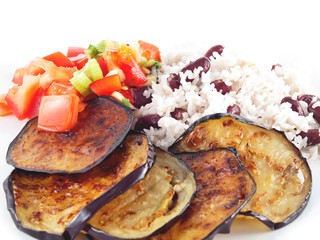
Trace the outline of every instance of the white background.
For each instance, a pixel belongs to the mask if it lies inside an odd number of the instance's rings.
[[[203,1],[199,0],[189,1],[151,1],[97,1],[93,0],[83,1],[56,0],[52,1],[33,1],[2,0],[0,4],[0,29],[1,33],[0,42],[0,93],[5,93],[11,85],[11,80],[15,69],[25,65],[36,56],[43,56],[59,50],[66,53],[68,46],[76,46],[87,47],[90,42],[94,44],[103,39],[109,38],[123,42],[134,42],[141,39],[153,43],[163,49],[169,46],[175,46],[186,42],[190,44],[201,44],[201,42],[212,42],[212,45],[221,44],[238,49],[262,62],[269,64],[280,63],[305,71],[306,75],[301,80],[311,88],[313,92],[319,95],[320,63],[320,37],[319,33],[320,17],[317,1],[243,1]],[[238,223],[234,224],[229,235],[217,235],[214,239],[292,239],[317,239],[319,225],[320,207],[319,201],[320,195],[320,159],[310,163],[313,171],[313,191],[310,202],[306,209],[298,219],[282,229],[275,231],[270,231],[260,223]],[[20,122],[12,117],[0,118],[0,179],[2,183],[13,167],[7,165],[5,158],[8,145],[23,126],[24,122]],[[18,231],[15,226],[6,208],[4,192],[0,189],[0,233],[8,239],[23,240],[28,240],[32,238]]]

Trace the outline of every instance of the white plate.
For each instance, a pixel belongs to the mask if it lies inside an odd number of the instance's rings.
[[[141,39],[151,42],[162,48],[184,42],[192,44],[199,44],[204,40],[213,44],[222,44],[237,48],[260,61],[270,65],[279,62],[306,72],[306,76],[300,79],[310,87],[313,93],[320,95],[319,81],[320,77],[319,59],[320,53],[320,37],[317,31],[320,17],[317,11],[317,1],[304,1],[304,5],[296,4],[292,1],[219,1],[219,3],[212,1],[151,1],[85,1],[21,1],[1,1],[0,8],[1,35],[0,42],[1,49],[0,62],[0,92],[5,93],[11,85],[14,70],[26,64],[36,56],[42,56],[58,50],[65,52],[68,46],[81,46],[85,47],[90,43],[95,43],[100,40],[109,37],[115,40],[132,42]],[[306,209],[294,222],[283,228],[276,231],[271,231],[258,221],[244,222],[234,221],[230,234],[218,235],[214,239],[222,240],[227,239],[232,240],[301,239],[305,238],[312,239],[317,239],[320,211],[320,184],[320,159],[310,163],[313,175],[313,188],[310,201]],[[25,121],[19,122],[13,116],[0,118],[0,182],[4,181],[13,168],[6,164],[5,158],[8,145],[24,125]],[[9,239],[22,240],[33,239],[20,231],[16,228],[6,208],[4,191],[0,190],[0,233]]]

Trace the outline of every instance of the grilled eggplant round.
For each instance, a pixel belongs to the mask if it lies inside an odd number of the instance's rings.
[[[87,221],[102,207],[107,203],[128,189],[137,182],[144,178],[153,165],[154,161],[154,149],[145,134],[136,132],[130,132],[122,143],[114,150],[110,156],[98,165],[85,173],[69,174],[52,174],[27,171],[19,169],[15,169],[7,179],[4,184],[7,200],[8,209],[16,225],[19,229],[36,238],[40,239],[65,240],[74,239],[84,226]]]
[[[247,203],[254,193],[256,185],[252,177],[243,166],[237,155],[235,149],[212,149],[214,150],[203,151],[192,153],[179,154],[178,157],[185,161],[190,168],[195,172],[196,178],[198,185],[198,189],[195,196],[186,210],[172,227],[147,239],[154,240],[180,239],[187,240],[211,239],[216,233],[226,233],[230,231],[230,227],[233,220],[242,207]]]
[[[127,191],[111,201],[98,211],[93,218],[89,220],[88,224],[85,228],[88,234],[99,239],[138,239],[147,237],[162,229],[172,225],[175,220],[187,207],[190,203],[197,189],[197,185],[194,174],[190,168],[181,160],[172,154],[157,147],[155,148],[156,158],[155,164],[145,178],[133,186]]]
[[[30,120],[10,145],[7,154],[7,162],[17,168],[32,171],[54,173],[75,173],[84,172],[97,165],[119,145],[125,137],[130,129],[133,119],[133,115],[132,110],[112,98],[106,97],[100,97],[89,101],[84,111],[79,113],[78,122],[75,128],[68,132],[63,133],[40,131],[37,130],[37,118]]]
[[[310,197],[312,181],[311,171],[305,158],[304,159],[299,151],[281,132],[258,125],[247,119],[235,115],[225,114],[214,114],[202,118],[197,121],[186,130],[169,149],[174,153],[183,152],[189,152],[220,147],[235,147],[241,160],[256,181],[257,185],[257,190],[254,196],[242,210],[240,214],[255,217],[272,229],[278,229],[293,221],[304,209]]]

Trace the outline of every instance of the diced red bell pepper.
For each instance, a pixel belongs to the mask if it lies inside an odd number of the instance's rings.
[[[145,42],[141,40],[138,41],[138,42],[142,51],[142,56],[144,57],[148,60],[154,59],[155,60],[161,61],[161,57],[159,48],[152,44]]]
[[[31,105],[32,100],[39,87],[39,81],[40,77],[38,76],[37,76],[28,75],[24,76],[22,85],[18,86],[15,86],[11,88],[5,98],[12,111],[16,117],[20,120],[27,118],[29,116]]]
[[[5,99],[6,98],[6,94],[1,94],[0,97],[0,116],[4,116],[12,114],[12,111],[10,107]]]
[[[75,67],[75,65],[69,58],[59,51],[56,52],[51,54],[44,57],[42,58],[49,61],[52,61],[56,66],[61,67],[67,67],[72,68],[70,67]]]
[[[113,70],[121,69],[120,68],[118,62],[118,53],[116,49],[107,49],[103,57],[105,59],[107,66],[109,72]]]
[[[121,90],[122,87],[119,75],[117,74],[113,74],[115,75],[110,75],[98,80],[97,80],[90,84],[90,86],[94,93],[99,96],[103,95],[108,96],[115,91]]]
[[[139,86],[139,85],[147,83],[147,78],[145,74],[132,55],[131,53],[130,55],[129,48],[125,45],[124,44],[120,46],[120,51],[118,52],[119,60],[119,65],[121,69],[122,69],[126,76],[126,84],[129,86]]]
[[[105,62],[104,58],[98,58],[97,61],[102,71],[104,77],[105,76],[108,74],[108,67],[106,61]]]
[[[55,132],[62,132],[69,131],[76,125],[78,117],[79,97],[73,94],[68,95],[44,96],[42,99],[39,112],[38,125],[38,130],[50,131]]]

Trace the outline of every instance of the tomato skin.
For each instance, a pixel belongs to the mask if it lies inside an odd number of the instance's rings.
[[[78,55],[73,57],[69,57],[70,61],[72,61],[74,63],[78,70],[82,69],[85,66],[89,59],[88,58],[86,54],[80,54]]]
[[[69,58],[59,51],[43,57],[43,59],[53,62],[57,67],[67,67],[72,68],[70,67],[75,67],[75,65]]]
[[[9,89],[8,94],[7,94],[5,99],[12,110],[13,114],[20,120],[22,120],[29,117],[29,114],[32,100],[39,87],[39,81],[40,77],[38,76],[37,76],[28,75],[24,76],[22,85],[18,86],[15,86]]]
[[[6,98],[6,94],[2,94],[1,96],[0,94],[0,116],[6,116],[12,114],[12,111],[10,107],[6,101],[5,98]]]
[[[119,75],[117,74],[113,75],[110,75],[98,80],[97,80],[90,84],[90,86],[94,93],[99,96],[104,95],[108,96],[115,91],[121,90],[122,88],[122,86]]]
[[[79,55],[80,54],[84,54],[85,52],[85,48],[79,47],[69,47],[67,52],[67,56],[68,58],[73,57],[75,57]]]
[[[30,118],[30,119],[38,116],[39,114],[39,110],[42,97],[45,95],[46,91],[42,88],[39,87],[35,94],[34,95],[30,104],[30,109],[28,118]]]
[[[14,76],[12,80],[13,83],[20,85],[22,84],[23,78],[26,75],[32,75],[34,76],[42,74],[45,72],[42,68],[36,65],[31,62],[28,66],[20,68],[15,71]]]
[[[68,95],[60,95],[44,96],[41,101],[38,120],[38,130],[42,131],[61,132],[69,131],[76,125],[78,116],[79,97],[73,94]]]
[[[144,57],[148,60],[154,59],[155,60],[161,61],[161,57],[159,48],[152,44],[145,42],[141,40],[138,41],[138,42],[142,51],[142,56]]]

